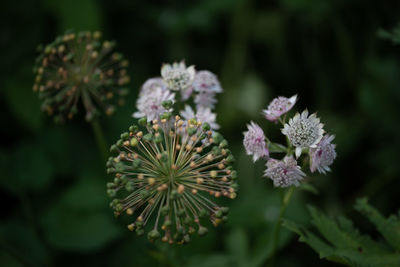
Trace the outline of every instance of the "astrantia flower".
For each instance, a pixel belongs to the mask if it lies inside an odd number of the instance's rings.
[[[214,108],[215,105],[217,101],[215,93],[205,92],[200,92],[196,94],[194,98],[194,101],[197,107],[202,108]]]
[[[300,181],[307,175],[303,171],[302,173],[300,166],[298,166],[296,160],[291,156],[286,156],[283,160],[269,159],[266,165],[267,169],[265,170],[264,175],[274,181],[273,182],[275,187],[288,187],[292,185],[298,186]]]
[[[151,92],[141,94],[138,99],[136,104],[138,111],[133,114],[133,117],[138,118],[145,117],[150,120],[158,119],[161,114],[168,111],[162,104],[166,101],[174,101],[175,95],[168,90],[166,90],[161,87],[153,87]]]
[[[206,234],[208,230],[204,226],[204,222],[207,218],[215,226],[227,220],[228,208],[219,206],[213,199],[221,197],[235,198],[237,185],[234,181],[238,176],[231,166],[234,159],[227,147],[227,141],[219,134],[210,132],[210,125],[194,120],[184,121],[178,116],[173,119],[169,113],[163,113],[159,119],[147,124],[144,118],[139,121],[147,127],[142,131],[136,126],[131,126],[128,132],[122,134],[120,139],[110,150],[118,155],[109,158],[107,165],[109,173],[115,173],[115,178],[113,182],[108,184],[108,195],[115,198],[110,204],[117,216],[124,213],[136,216],[132,223],[127,226],[130,231],[135,230],[138,235],[144,234],[146,227],[152,229],[148,233],[148,238],[153,241],[160,237],[162,241],[172,243],[186,243],[190,241],[189,235],[196,232],[200,235]]]
[[[163,79],[159,78],[150,78],[143,84],[139,93],[139,95],[145,95],[154,93],[158,91],[158,89],[161,89],[163,91],[168,90],[167,87],[167,85]]]
[[[220,93],[224,92],[218,80],[216,75],[210,72],[210,71],[203,70],[197,72],[193,81],[192,86],[194,90],[194,91],[198,92],[215,93]]]
[[[195,70],[194,66],[189,66],[188,69],[183,61],[179,63],[176,62],[171,65],[169,64],[164,64],[161,69],[161,75],[167,84],[169,89],[175,91],[180,91],[182,92],[186,90],[190,87],[195,76]]]
[[[301,115],[298,113],[292,118],[290,119],[288,124],[285,124],[283,130],[282,128],[282,133],[287,136],[292,145],[296,147],[296,157],[300,156],[303,148],[315,148],[321,139],[324,133],[323,126],[319,118],[317,118],[315,113],[308,116],[308,110],[304,110]]]
[[[189,105],[186,105],[184,110],[180,112],[180,114],[184,119],[189,120],[194,118],[195,119],[205,123],[208,123],[213,130],[218,130],[219,126],[216,122],[216,114],[211,112],[211,109],[207,108],[201,108],[197,109],[196,114],[193,110]]]
[[[266,140],[263,130],[256,124],[252,121],[251,124],[247,125],[248,129],[248,131],[244,132],[244,138],[243,143],[245,148],[248,155],[253,155],[253,160],[254,162],[263,157],[268,157],[269,155],[265,140]]]
[[[216,76],[212,73],[208,71],[203,70],[196,73],[192,86],[193,90],[198,93],[194,96],[194,101],[197,107],[206,108],[214,108],[215,103],[217,102],[216,97],[216,93],[222,93],[223,90]]]
[[[98,112],[102,108],[107,115],[112,114],[115,108],[115,103],[123,104],[123,98],[128,91],[125,87],[130,80],[126,70],[128,63],[121,54],[113,52],[115,43],[108,41],[101,41],[101,36],[100,32],[80,32],[79,34],[69,33],[63,35],[59,37],[53,42],[44,47],[41,52],[36,61],[37,63],[34,69],[36,76],[35,83],[32,90],[39,92],[39,97],[43,100],[42,109],[50,115],[55,115],[56,120],[62,122],[67,118],[71,119],[74,115],[78,113],[78,106],[82,105],[86,111],[86,119],[91,120]]]
[[[295,95],[290,98],[283,97],[281,96],[276,98],[272,100],[267,109],[262,112],[263,114],[266,118],[267,119],[271,121],[275,121],[279,119],[281,115],[285,114],[286,113],[290,110],[291,110],[294,105],[295,104],[297,99],[297,95]]]
[[[321,173],[326,173],[326,171],[330,171],[330,167],[328,167],[332,164],[336,157],[336,153],[335,148],[336,145],[331,143],[334,139],[334,135],[325,135],[318,144],[316,148],[311,148],[309,152],[310,156],[310,168],[311,172],[315,172],[317,170]]]

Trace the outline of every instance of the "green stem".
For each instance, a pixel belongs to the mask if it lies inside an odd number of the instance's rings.
[[[293,193],[296,187],[292,186],[286,191],[285,195],[282,190],[281,193],[281,203],[279,216],[273,232],[273,242],[270,266],[273,267],[275,263],[276,254],[278,249],[280,236],[281,226],[282,220]]]
[[[108,153],[108,146],[106,141],[100,124],[98,120],[96,119],[95,119],[91,121],[93,132],[95,137],[98,148],[99,149],[102,156],[102,160],[105,162],[106,162]]]

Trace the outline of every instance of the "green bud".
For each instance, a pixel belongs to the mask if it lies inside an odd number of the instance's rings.
[[[172,108],[173,102],[172,100],[167,100],[162,102],[162,106],[166,109],[168,109]]]
[[[115,197],[116,193],[116,190],[110,189],[107,190],[107,195],[110,197]]]
[[[113,188],[114,186],[115,185],[111,182],[110,182],[108,183],[107,184],[107,188]]]
[[[199,216],[201,217],[205,217],[209,215],[209,214],[205,209],[201,209],[199,212]]]
[[[167,120],[171,118],[172,116],[173,115],[169,112],[164,112],[166,113],[161,114],[160,118],[162,119],[166,119]]]
[[[114,152],[112,153],[117,152],[118,152],[118,146],[114,144],[114,145],[111,146],[110,151],[110,152]]]
[[[135,169],[140,167],[141,165],[141,160],[139,159],[134,159],[132,162],[132,167],[135,168]]]
[[[229,212],[229,208],[227,207],[221,207],[220,210],[221,210],[223,214],[227,214]]]
[[[117,141],[116,144],[119,148],[120,147],[123,145],[123,139],[122,141],[121,139]]]
[[[126,183],[125,188],[128,192],[132,192],[134,189],[134,183],[131,181],[130,181]]]
[[[152,141],[153,137],[154,136],[150,133],[148,133],[144,135],[143,138],[145,141],[150,142]]]
[[[233,179],[237,179],[237,170],[236,172],[235,170],[231,172],[231,178]]]
[[[163,136],[162,138],[161,134],[155,136],[155,140],[153,140],[157,143],[161,143],[163,140]]]
[[[167,215],[169,211],[169,207],[167,206],[163,206],[161,209],[161,214],[165,216],[166,215]]]
[[[197,131],[197,128],[193,127],[189,127],[187,130],[188,135],[190,136],[194,135]]]
[[[165,163],[167,162],[169,157],[167,152],[163,152],[161,155],[161,156],[160,160]]]
[[[224,148],[228,146],[228,143],[226,139],[224,139],[219,145],[220,148]]]
[[[218,218],[222,218],[223,214],[221,210],[219,210],[215,212],[215,217]]]
[[[202,127],[204,131],[209,131],[211,128],[209,124],[210,123],[205,122],[207,123],[203,123]]]
[[[226,163],[230,164],[234,162],[235,160],[233,156],[234,155],[229,155],[225,160]]]
[[[150,241],[152,241],[156,240],[160,237],[160,233],[155,229],[153,230],[151,230],[148,234],[147,236]]]
[[[133,147],[136,147],[137,146],[139,142],[138,141],[134,136],[130,141],[130,145]]]
[[[205,227],[201,226],[200,228],[199,226],[198,234],[199,236],[203,236],[207,234],[208,233],[208,229]]]
[[[138,127],[135,125],[133,125],[129,127],[129,131],[135,133],[138,131]]]
[[[215,144],[219,144],[224,140],[223,136],[219,133],[215,132],[213,135],[213,141]]]
[[[136,233],[138,236],[142,236],[144,234],[144,230],[140,228],[136,228]]]
[[[142,117],[144,118],[139,119],[138,123],[143,126],[146,126],[147,122],[147,118],[146,117]]]
[[[128,139],[129,137],[129,133],[127,132],[125,132],[120,135],[121,139]]]

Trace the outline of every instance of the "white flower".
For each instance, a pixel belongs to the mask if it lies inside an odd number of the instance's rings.
[[[198,93],[197,93],[194,99],[194,101],[197,106],[198,107],[209,108],[213,109],[217,101],[215,94],[216,93],[204,92],[200,92]]]
[[[321,173],[326,173],[326,171],[330,171],[330,167],[329,167],[333,162],[335,159],[337,155],[335,149],[336,145],[331,143],[333,140],[335,136],[333,135],[325,135],[318,144],[316,148],[311,148],[309,152],[310,156],[310,168],[311,172],[315,172],[317,170]]]
[[[193,81],[192,86],[195,92],[203,92],[212,93],[210,92],[216,93],[220,93],[224,92],[220,84],[216,75],[209,71],[203,70],[197,72]]]
[[[138,111],[132,115],[136,118],[147,117],[148,122],[153,120],[158,119],[161,114],[167,111],[161,104],[165,101],[170,100],[174,101],[175,94],[170,92],[169,90],[165,90],[160,87],[154,89],[153,92],[140,95],[138,99],[136,104]]]
[[[180,112],[180,115],[186,120],[195,119],[200,122],[204,123],[208,123],[213,130],[218,130],[220,126],[216,123],[216,114],[211,112],[211,109],[207,108],[198,108],[196,112],[196,114],[193,110],[189,105],[186,105],[184,110]]]
[[[287,136],[292,145],[296,147],[296,157],[298,158],[301,154],[303,148],[315,148],[321,139],[324,133],[323,126],[319,118],[317,118],[315,113],[308,116],[308,111],[304,110],[301,115],[298,113],[292,118],[289,121],[289,123],[285,124],[283,130],[282,128],[282,133]]]
[[[167,85],[163,79],[158,77],[156,78],[151,78],[147,80],[146,81],[141,87],[139,95],[141,95],[150,94],[156,92],[160,87],[163,91],[168,90]]]
[[[243,144],[248,155],[253,155],[253,160],[254,162],[258,160],[259,158],[263,157],[267,157],[269,156],[269,152],[266,145],[265,139],[266,139],[263,131],[258,125],[253,122],[251,122],[251,124],[246,126],[248,127],[248,131],[244,132],[244,137]]]
[[[291,156],[286,156],[283,160],[269,159],[266,165],[267,169],[265,170],[264,175],[274,181],[273,182],[275,187],[288,187],[292,185],[298,186],[300,181],[307,175],[303,171],[302,173],[300,166],[298,166],[296,160]]]
[[[184,91],[190,87],[195,76],[195,70],[194,66],[187,67],[183,61],[179,63],[176,62],[171,65],[169,64],[164,64],[161,69],[161,75],[167,84],[170,90],[179,91]]]
[[[267,120],[274,121],[278,120],[280,116],[286,113],[290,110],[291,110],[297,100],[297,95],[295,95],[290,98],[288,98],[280,96],[272,100],[268,106],[268,108],[262,112],[264,116],[265,116]]]

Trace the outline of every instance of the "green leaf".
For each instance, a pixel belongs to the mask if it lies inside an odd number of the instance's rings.
[[[11,182],[25,189],[31,190],[38,191],[46,187],[50,182],[52,178],[54,173],[54,169],[51,163],[49,158],[39,145],[32,143],[21,143],[17,148],[14,153],[13,159],[15,179],[10,179],[13,177],[9,177]]]
[[[32,227],[31,227],[25,222],[14,219],[11,219],[6,221],[2,221],[0,224],[0,245],[16,260],[20,262],[24,265],[39,266],[46,266],[48,263],[49,256],[43,243],[42,243]],[[13,266],[11,265],[5,264],[4,266]],[[1,259],[0,255],[0,262],[2,262]]]
[[[287,153],[288,149],[284,146],[280,144],[271,142],[271,143],[268,144],[268,149],[270,153]]]
[[[121,233],[120,229],[116,224],[113,217],[104,212],[94,211],[90,212],[80,211],[68,208],[62,205],[55,205],[48,210],[44,215],[42,219],[42,223],[45,234],[48,241],[51,245],[57,248],[69,251],[73,251],[86,252],[102,248],[107,244],[117,238]]]
[[[355,228],[350,220],[344,217],[340,217],[336,219],[331,219],[313,207],[309,207],[309,211],[311,215],[313,224],[316,228],[318,235],[300,225],[288,220],[284,221],[283,226],[299,235],[299,241],[307,243],[311,247],[323,258],[336,262],[353,266],[369,266],[373,267],[384,266],[399,266],[400,260],[400,254],[394,251],[399,245],[397,237],[399,222],[398,217],[392,216],[387,219],[382,216],[375,209],[368,205],[365,199],[357,200],[356,209],[360,211],[376,224],[379,230],[388,242],[387,246],[372,239],[370,236],[361,234],[358,229]],[[389,232],[393,233],[392,237],[387,236]]]
[[[318,189],[309,183],[301,183],[299,187],[298,188],[302,190],[307,191],[315,195],[318,195],[319,193]]]
[[[369,205],[366,198],[362,198],[357,200],[355,207],[355,209],[362,213],[365,216],[373,223],[374,223],[378,230],[389,244],[397,251],[400,251],[400,220],[398,216],[392,215],[388,218],[383,217],[379,211]]]

